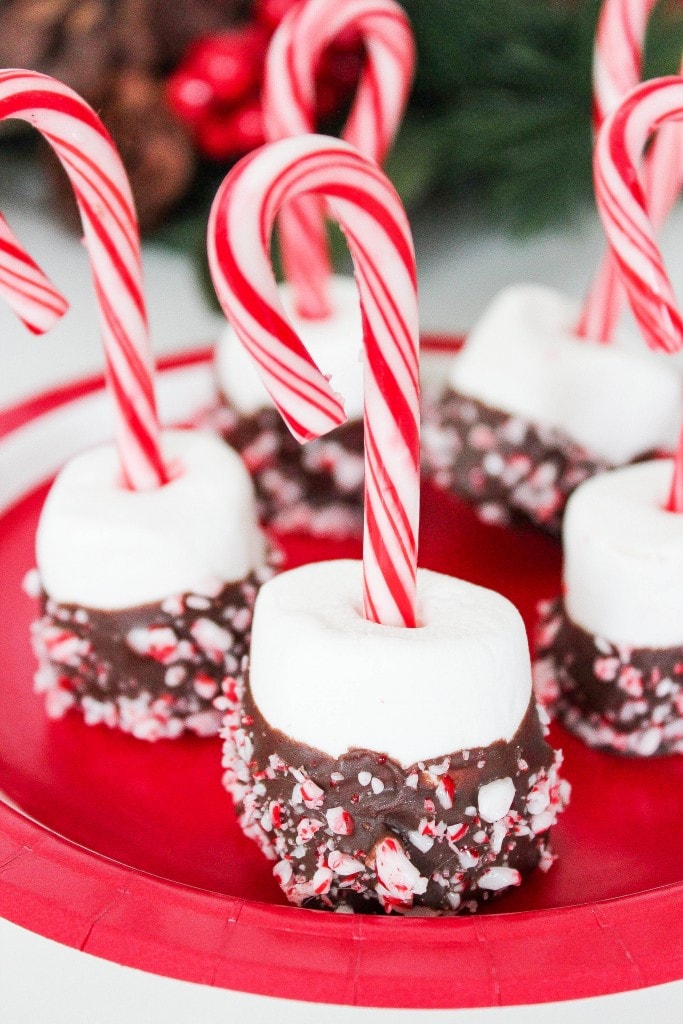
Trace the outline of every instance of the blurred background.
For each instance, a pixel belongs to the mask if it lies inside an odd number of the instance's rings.
[[[464,331],[499,287],[511,280],[532,279],[562,286],[578,299],[585,290],[602,248],[601,233],[594,211],[591,176],[591,61],[599,0],[402,0],[417,37],[418,67],[408,113],[386,166],[410,213],[416,236],[424,329]],[[260,93],[264,56],[271,34],[294,0],[31,0],[0,0],[0,66],[26,66],[57,76],[82,94],[99,112],[116,140],[131,179],[143,231],[153,333],[160,349],[211,336],[219,328],[213,299],[203,274],[206,221],[210,202],[229,165],[263,140]],[[79,246],[76,208],[65,174],[43,140],[19,121],[0,124],[1,205],[17,233],[69,297],[74,310],[42,346],[56,346],[61,355],[55,367],[58,378],[81,368],[73,347],[60,349],[64,331],[80,336],[79,315],[85,324],[92,311],[87,265]],[[317,78],[321,130],[336,131],[343,121],[364,58],[359,39],[347,35],[324,54]],[[645,58],[645,76],[677,71],[683,39],[683,4],[678,0],[660,0],[650,21]],[[14,339],[21,331],[4,308],[0,312],[0,357],[21,376],[20,391],[28,389],[25,344],[18,350]],[[664,233],[664,245],[675,276],[677,213]],[[90,340],[84,368],[99,367],[100,349]],[[157,282],[167,296],[162,306],[156,296]]]
[[[418,40],[418,69],[409,110],[387,168],[411,212],[445,196],[514,231],[529,232],[566,219],[591,199],[591,58],[599,0],[402,0]],[[0,6],[0,66],[30,67],[54,75],[74,88],[98,110],[116,140],[132,180],[143,231],[156,231],[174,245],[191,245],[193,231],[205,218],[205,208],[230,163],[264,140],[259,96],[264,56],[270,35],[294,0],[113,0],[4,0]],[[318,71],[318,100],[321,127],[334,131],[355,88],[364,53],[358,39],[350,34],[327,51]],[[677,71],[683,36],[683,5],[677,0],[661,0],[650,23],[644,76]],[[32,159],[46,159],[35,136],[4,124],[3,149],[24,147]],[[66,217],[73,208],[65,180],[52,164],[58,206]]]

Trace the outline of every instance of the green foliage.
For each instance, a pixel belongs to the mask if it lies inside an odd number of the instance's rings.
[[[434,194],[445,193],[479,205],[495,222],[517,231],[533,231],[552,221],[566,219],[578,204],[591,200],[591,71],[593,42],[600,0],[401,0],[412,21],[418,45],[418,70],[409,114],[387,168],[411,208]],[[649,31],[646,58],[646,75],[676,72],[683,44],[683,7],[673,0],[659,5]]]
[[[498,226],[526,234],[571,217],[577,207],[592,202],[591,78],[593,43],[600,0],[401,0],[411,19],[418,45],[418,69],[408,114],[386,168],[410,212],[443,194],[475,208]],[[678,0],[661,0],[651,20],[646,49],[645,76],[677,72],[683,46],[683,4]],[[203,252],[207,210],[225,168],[204,167],[189,203],[156,237],[186,250]],[[336,264],[349,260],[340,232],[333,228],[330,235]]]

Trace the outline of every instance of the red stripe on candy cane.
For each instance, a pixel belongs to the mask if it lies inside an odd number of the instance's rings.
[[[638,172],[644,147],[650,135],[667,122],[683,120],[683,77],[673,76],[649,81],[633,89],[605,122],[598,136],[594,159],[596,198],[605,231],[635,316],[649,346],[655,350],[673,353],[683,348],[683,321],[654,236],[654,229],[648,212],[645,194]],[[683,513],[683,435],[676,455],[673,487],[667,508]]]
[[[593,79],[595,118],[594,128],[597,133],[606,117],[613,111],[626,93],[637,84],[641,77],[644,41],[648,19],[658,0],[604,0],[601,10],[596,32],[593,66]]]
[[[211,234],[218,262],[226,279],[236,283],[232,287],[239,287],[240,307],[239,325],[236,329],[241,341],[268,380],[268,388],[293,434],[300,441],[309,440],[344,422],[343,407],[330,388],[326,380],[321,380],[306,351],[281,310],[275,303],[264,298],[256,287],[242,274],[233,254],[233,239],[230,235],[225,217],[217,217],[215,230]],[[307,412],[307,423],[302,422],[288,404],[281,408],[277,396],[281,393],[294,395]],[[254,228],[262,248],[267,248],[260,225]],[[270,345],[271,336],[279,339],[279,346]],[[234,312],[231,321],[235,324],[238,313]]]
[[[412,80],[415,60],[414,44],[409,23],[403,9],[393,0],[347,0],[342,5],[336,0],[310,0],[293,8],[282,21],[272,39],[267,56],[263,95],[263,104],[266,135],[271,141],[312,132],[315,128],[315,72],[323,51],[343,32],[353,29],[362,37],[366,49],[366,61],[342,137],[379,164],[384,159],[401,121]],[[286,276],[294,291],[296,308],[301,316],[314,319],[330,315],[327,284],[331,272],[323,205],[317,198],[310,196],[282,210],[279,221],[282,257]]]
[[[137,221],[128,219],[129,210],[127,210],[125,197],[120,195],[114,187],[98,187],[99,167],[76,148],[61,140],[60,146],[62,162],[72,173],[74,177],[78,175],[94,194],[94,199],[100,210],[104,207],[116,225],[127,237],[128,244],[132,250],[139,249],[139,241]],[[137,303],[140,310],[144,314],[144,302],[141,288],[137,288]],[[52,134],[46,131],[43,136],[52,143]],[[130,287],[136,289],[136,283],[129,278]],[[91,217],[92,224],[97,225],[98,221],[96,217]]]
[[[168,478],[161,454],[159,440],[160,431],[153,386],[153,366],[143,289],[137,216],[125,171],[108,132],[94,111],[72,90],[49,77],[31,71],[12,69],[0,72],[0,119],[19,118],[36,128],[53,147],[69,178],[78,204],[94,281],[109,384],[114,398],[117,445],[124,480],[131,489],[141,490],[163,485]],[[15,240],[3,235],[3,220],[0,224],[0,291],[21,318],[43,331],[67,308],[62,299]],[[28,283],[16,274],[17,264],[30,269]],[[27,299],[26,284],[31,285]]]
[[[363,550],[364,605],[366,618],[387,625],[415,626],[417,535],[419,512],[419,386],[416,266],[409,225],[398,196],[378,166],[345,143],[309,134],[270,144],[239,163],[224,180],[212,205],[208,236],[209,265],[218,298],[239,339],[254,359],[265,386],[295,436],[301,441],[319,436],[346,419],[342,404],[285,317],[270,261],[270,240],[275,220],[282,207],[307,194],[324,199],[348,239],[360,294],[365,350],[365,526]]]
[[[49,331],[68,309],[68,303],[17,241],[4,217],[0,213],[0,294],[19,318],[32,333],[39,334]]]
[[[56,110],[86,126],[101,136],[103,140],[111,142],[108,131],[93,110],[74,92],[62,83],[45,75],[23,69],[4,70],[0,75],[0,108],[3,118],[18,117],[35,126],[45,110]],[[26,91],[30,89],[33,105],[32,111],[26,115],[25,104]]]
[[[596,135],[603,122],[629,90],[636,86],[641,79],[644,44],[648,18],[658,0],[604,0],[596,33],[593,69],[594,100],[593,107],[594,127]],[[656,228],[661,227],[678,196],[683,178],[683,132],[676,126],[670,126],[658,134],[646,157],[645,192],[648,197],[650,214]],[[609,250],[604,257],[590,288],[576,332],[578,336],[606,343],[611,340],[621,311],[623,298],[618,269]]]

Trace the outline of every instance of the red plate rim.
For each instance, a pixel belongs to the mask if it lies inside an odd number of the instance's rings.
[[[683,882],[596,903],[472,918],[408,919],[336,915],[238,899],[193,888],[122,865],[72,843],[0,802],[0,916],[45,937],[124,965],[173,978],[257,994],[319,1002],[399,1008],[453,1008],[547,1002],[609,994],[679,980],[683,974],[681,943],[661,941],[680,934],[683,914]],[[47,412],[105,387],[103,378],[96,375],[42,393],[0,412],[0,439]],[[207,362],[212,350],[204,348],[167,357],[158,363],[161,372]],[[443,353],[459,347],[460,339],[426,338],[424,350]],[[415,949],[420,946],[420,979],[416,984]]]

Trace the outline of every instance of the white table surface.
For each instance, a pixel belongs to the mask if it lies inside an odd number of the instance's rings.
[[[116,965],[48,941],[0,919],[0,1021],[5,1024],[165,1024],[286,1021],[361,1024],[389,1021],[405,1024],[447,1021],[456,1024],[537,1024],[629,1024],[649,1017],[661,1024],[679,1024],[683,1019],[683,981],[633,993],[548,1006],[459,1011],[382,1011],[343,1007],[321,1007],[245,995],[177,982]],[[461,221],[449,210],[423,217],[414,227],[419,266],[422,326],[426,331],[464,331],[499,288],[512,281],[532,280],[556,286],[580,298],[600,252],[601,236],[597,220],[587,217],[580,228],[549,233],[521,242]],[[69,299],[73,308],[51,335],[37,339],[28,334],[4,307],[0,308],[0,408],[44,388],[101,370],[102,364],[87,257],[80,243],[57,226],[49,214],[39,181],[9,176],[3,183],[3,210],[20,238]],[[143,255],[154,350],[160,354],[211,341],[223,321],[209,309],[186,259],[149,245]],[[674,282],[683,282],[683,209],[679,208],[664,229],[663,244]]]

